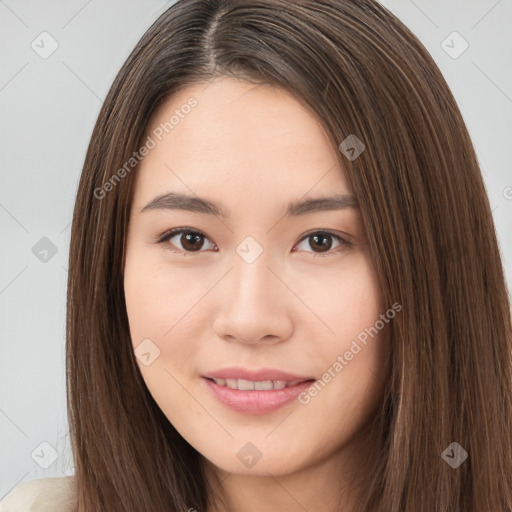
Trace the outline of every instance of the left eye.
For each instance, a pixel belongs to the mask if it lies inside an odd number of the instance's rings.
[[[173,238],[177,238],[182,250],[184,254],[196,252],[200,252],[204,245],[204,240],[209,240],[204,234],[196,230],[185,228],[175,228],[165,233],[157,241],[157,243],[163,243],[168,241],[175,246],[175,243],[171,242]],[[320,248],[320,252],[316,252],[314,256],[322,256],[330,253],[339,251],[331,251],[332,247],[332,243],[329,239],[337,239],[340,247],[350,247],[352,244],[340,236],[328,231],[316,231],[309,233],[302,237],[297,247],[304,243],[309,243],[306,241],[310,238],[309,247],[313,248],[315,247]],[[210,242],[210,249],[217,246]]]
[[[300,243],[307,243],[311,247],[320,247],[320,252],[313,254],[316,256],[320,256],[329,255],[338,252],[344,248],[349,248],[352,244],[340,236],[335,234],[328,231],[316,231],[305,235],[301,240],[301,242],[297,245],[300,246]],[[329,239],[333,239],[331,238],[337,239],[339,244],[338,247],[342,247],[337,251],[331,251],[332,243]],[[306,241],[309,239],[309,243]]]

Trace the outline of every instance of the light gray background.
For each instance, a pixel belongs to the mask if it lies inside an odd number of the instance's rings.
[[[90,135],[102,102],[118,70],[138,40],[159,14],[173,3],[159,0],[0,0],[0,224],[1,228],[0,293],[0,499],[20,482],[38,478],[73,474],[66,416],[64,352],[66,287],[70,226],[76,189]],[[512,280],[512,174],[511,170],[512,120],[512,41],[510,30],[512,18],[512,0],[474,0],[461,2],[441,0],[387,0],[382,2],[416,34],[434,57],[456,97],[476,147],[492,208],[510,291]],[[34,254],[33,247],[46,236],[58,251],[54,254]],[[51,49],[49,36],[39,36],[46,30],[58,44],[56,51],[44,60],[32,47],[32,43],[41,52]],[[460,51],[463,42],[450,34],[456,30],[470,46],[457,59],[447,54]]]

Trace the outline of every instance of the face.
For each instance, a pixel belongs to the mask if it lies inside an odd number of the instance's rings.
[[[124,287],[132,342],[143,379],[164,414],[185,439],[215,467],[234,473],[284,475],[339,456],[357,432],[370,420],[383,395],[386,314],[358,209],[348,202],[296,205],[308,200],[353,194],[340,168],[336,152],[315,116],[284,90],[223,77],[208,84],[189,86],[173,96],[152,116],[145,139],[149,150],[138,167],[125,256]]]

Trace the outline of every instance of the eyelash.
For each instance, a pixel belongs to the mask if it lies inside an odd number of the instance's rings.
[[[353,246],[353,244],[342,237],[328,230],[316,230],[307,232],[300,240],[299,243],[316,234],[319,234],[331,236],[337,239],[340,243],[341,249],[338,247],[337,249],[331,250],[325,253],[313,253],[313,257],[326,257],[340,252]],[[189,234],[198,235],[209,240],[208,237],[199,231],[191,228],[174,228],[167,231],[161,235],[156,239],[155,243],[159,244],[163,244],[178,234],[189,233]],[[173,252],[181,253],[185,256],[191,256],[197,253],[206,252],[202,250],[196,251],[186,251],[169,249]]]

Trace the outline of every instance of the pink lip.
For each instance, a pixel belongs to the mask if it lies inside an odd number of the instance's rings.
[[[221,403],[238,412],[257,415],[266,414],[274,411],[297,399],[298,395],[312,385],[313,378],[294,375],[277,370],[267,369],[256,371],[251,371],[240,368],[227,368],[212,372],[203,376],[203,380],[210,391]],[[275,390],[235,390],[215,383],[211,378],[232,379],[242,379],[254,381],[277,380],[288,381],[301,381],[293,386]]]
[[[218,400],[225,405],[234,410],[240,412],[257,415],[270,413],[282,407],[297,398],[300,393],[304,391],[312,385],[311,381],[301,382],[294,386],[276,390],[252,390],[246,391],[236,390],[226,387],[217,385],[214,381],[204,377],[203,380],[209,389]]]
[[[232,367],[222,369],[208,373],[202,376],[209,378],[236,379],[241,379],[259,382],[269,380],[277,381],[278,380],[290,382],[293,381],[304,381],[314,379],[310,376],[299,376],[278,370],[272,369],[263,369],[256,371],[247,370],[243,368]]]

